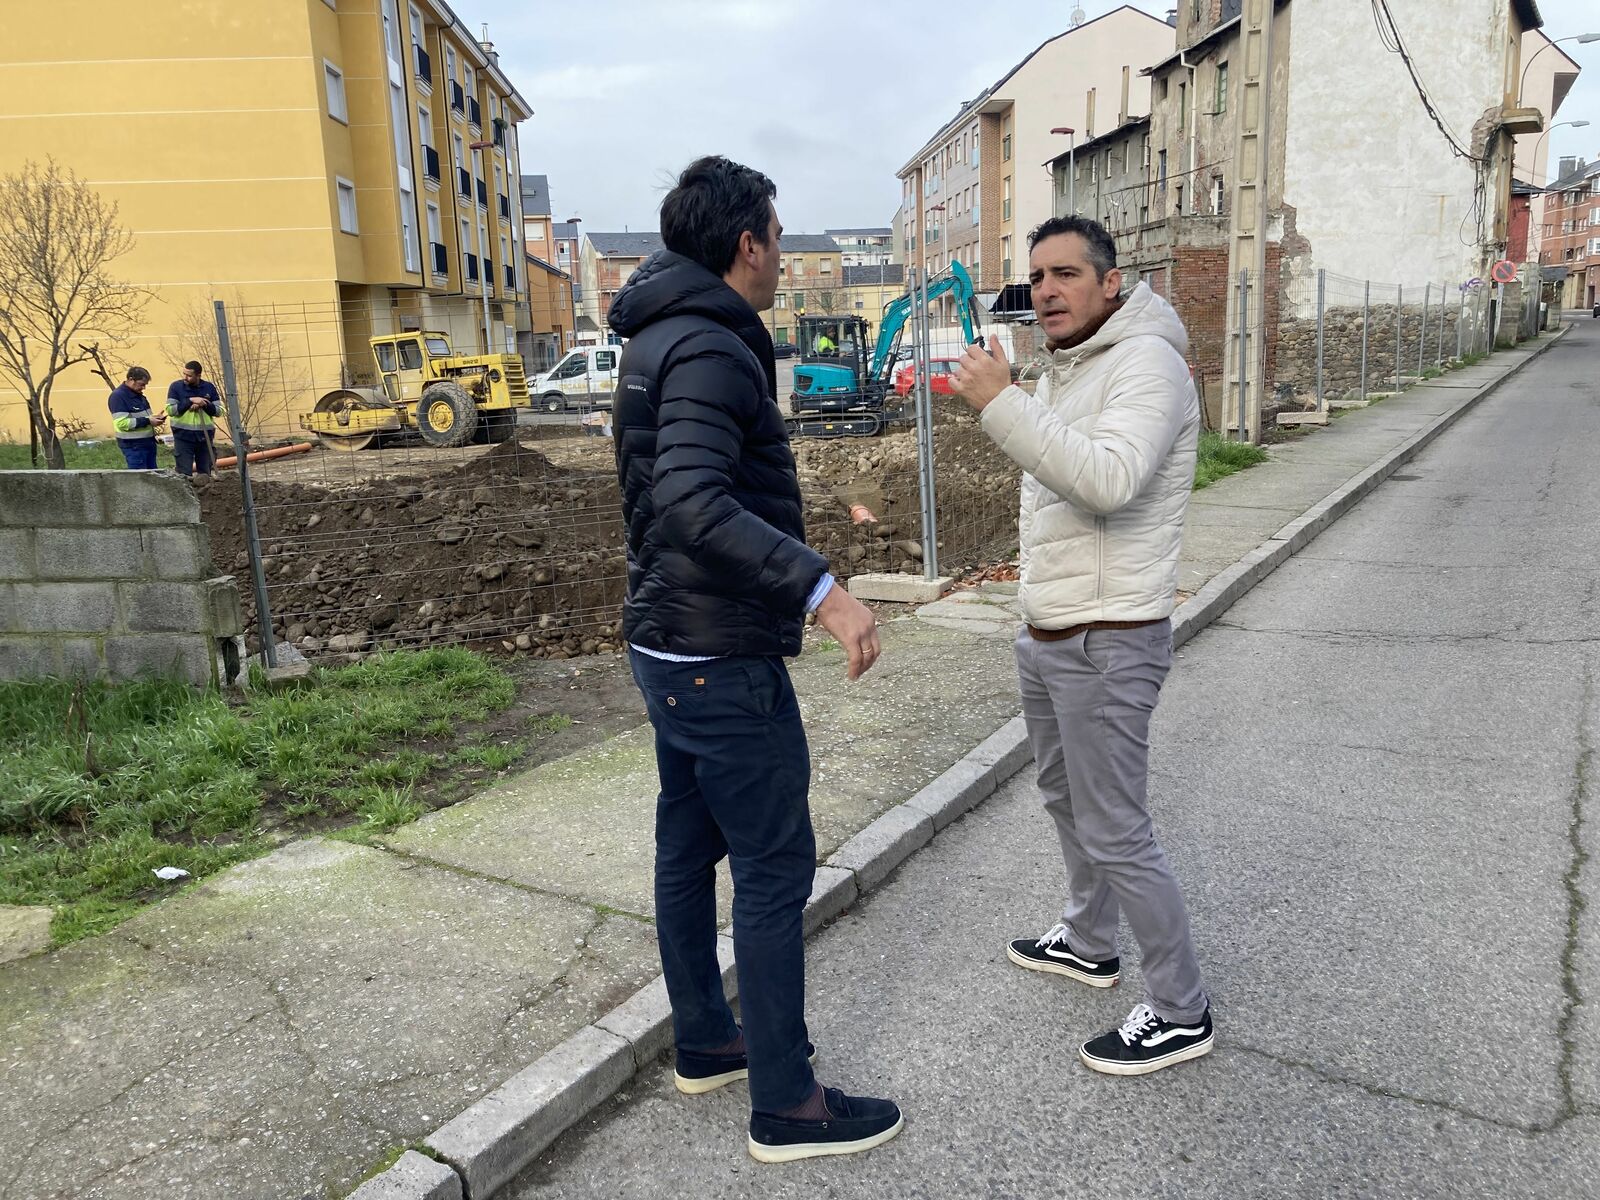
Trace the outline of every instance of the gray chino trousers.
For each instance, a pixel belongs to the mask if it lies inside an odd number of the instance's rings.
[[[1147,804],[1148,735],[1151,718],[1173,655],[1170,621],[1128,630],[1095,630],[1061,641],[1038,641],[1023,627],[1016,646],[1024,717],[1038,769],[1038,786],[1059,833],[1069,890],[1062,917],[1072,949],[1093,961],[1116,957],[1119,914],[1124,914],[1140,948],[1148,1002],[1161,1019],[1182,1023],[1198,1020],[1208,1006],[1192,941],[1183,893],[1154,834]]]

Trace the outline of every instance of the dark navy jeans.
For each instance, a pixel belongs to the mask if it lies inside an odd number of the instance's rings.
[[[123,455],[129,469],[140,470],[153,470],[157,468],[156,441],[152,438],[144,439],[118,439],[117,444]]]
[[[173,446],[177,469],[183,476],[191,476],[196,473],[210,475],[213,470],[213,455],[210,439],[203,437],[191,438],[179,433],[174,436]]]
[[[805,1054],[803,910],[813,884],[815,843],[808,803],[810,763],[800,712],[784,662],[776,657],[731,657],[690,664],[659,660],[633,650],[630,660],[654,727],[660,784],[656,821],[655,899],[658,940],[679,1048],[706,1051],[733,1040],[738,1031],[723,992],[716,954],[715,865],[728,856],[733,880],[733,921],[740,1003],[748,1055],[751,1107],[772,1113],[797,1106],[810,1097],[815,1081]]]

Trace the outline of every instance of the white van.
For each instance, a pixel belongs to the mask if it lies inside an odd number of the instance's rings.
[[[562,411],[569,407],[610,409],[617,381],[621,347],[613,344],[580,347],[569,352],[549,371],[536,376],[529,385],[533,405],[553,413]]]

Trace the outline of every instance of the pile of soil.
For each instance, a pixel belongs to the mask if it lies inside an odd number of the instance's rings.
[[[531,445],[510,440],[456,464],[409,476],[369,479],[337,486],[252,477],[257,519],[274,633],[308,655],[357,654],[382,645],[468,644],[555,659],[621,650],[620,614],[626,588],[624,531],[616,479],[609,471],[561,465]],[[921,571],[923,554],[915,436],[901,428],[874,439],[797,440],[795,448],[810,540],[841,579],[866,571]],[[941,570],[962,569],[1008,551],[1015,541],[1017,471],[983,434],[974,417],[943,407],[935,426]],[[238,581],[248,629],[256,627],[239,477],[224,472],[201,496],[215,563]],[[865,502],[873,520],[852,521],[850,503]]]
[[[379,644],[499,643],[543,657],[562,658],[619,648],[619,614],[625,588],[623,529],[615,479],[559,467],[535,449],[507,441],[454,468],[413,479],[377,479],[342,487],[252,480],[268,595],[275,632],[307,653],[359,653]],[[202,513],[210,529],[214,562],[238,579],[248,627],[255,623],[238,476],[222,475],[202,496]]]

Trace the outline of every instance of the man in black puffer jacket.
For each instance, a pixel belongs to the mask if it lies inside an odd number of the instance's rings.
[[[704,158],[687,168],[661,206],[663,250],[645,263],[620,292],[608,312],[612,328],[627,337],[613,409],[617,464],[627,526],[629,583],[623,623],[634,672],[654,727],[661,789],[657,806],[655,899],[658,940],[674,1021],[677,1087],[696,1095],[748,1076],[751,1101],[748,1152],[766,1163],[863,1150],[894,1137],[903,1122],[895,1104],[820,1088],[812,1074],[804,1015],[803,910],[814,880],[815,846],[808,804],[810,762],[799,710],[783,659],[799,653],[805,613],[812,610],[848,653],[851,680],[876,662],[879,646],[873,615],[833,581],[824,559],[805,544],[800,491],[783,419],[775,402],[774,348],[757,314],[772,305],[777,287],[780,230],[767,177],[723,158]],[[737,1027],[724,996],[716,953],[715,864],[730,858],[735,946],[744,1029]]]

